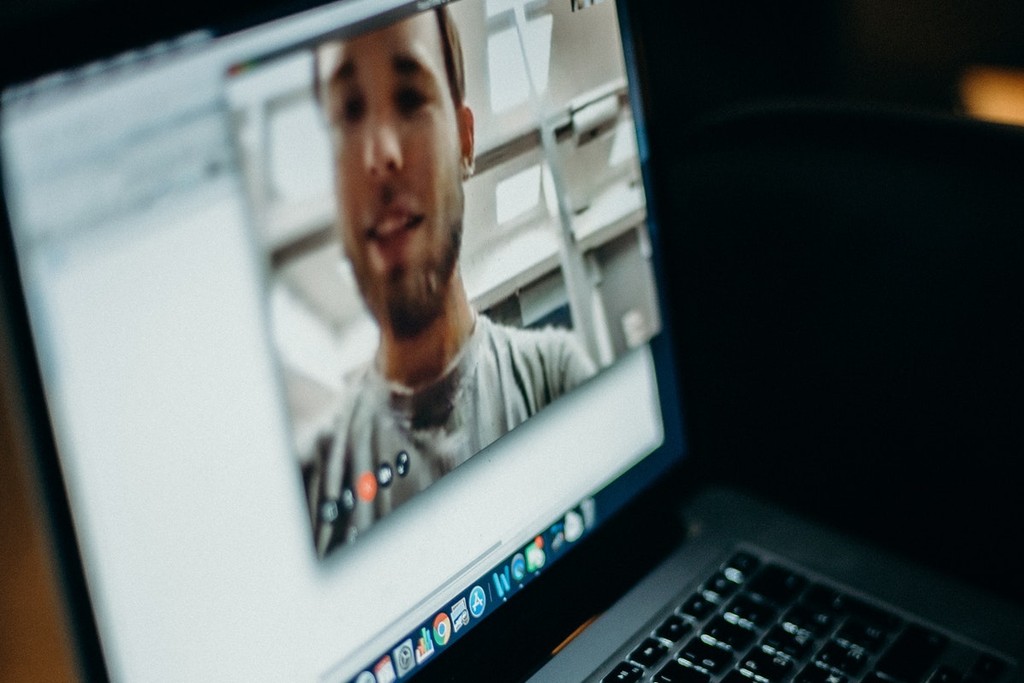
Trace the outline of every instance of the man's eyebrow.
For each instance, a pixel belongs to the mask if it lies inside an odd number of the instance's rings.
[[[407,53],[400,53],[392,56],[392,66],[396,73],[402,76],[415,76],[426,71],[425,67],[419,59],[414,56]]]
[[[420,60],[414,56],[406,53],[402,53],[392,56],[392,67],[399,76],[412,77],[426,72],[426,68]],[[356,64],[350,60],[340,62],[331,75],[329,81],[339,83],[353,82],[356,72]]]
[[[356,69],[355,64],[349,60],[345,60],[338,65],[331,76],[330,81],[337,82],[344,82],[353,80]]]

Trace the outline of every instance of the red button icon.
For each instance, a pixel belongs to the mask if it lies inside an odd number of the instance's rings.
[[[365,502],[370,502],[375,498],[378,486],[376,476],[371,472],[364,472],[359,477],[357,481],[356,491],[359,499]]]

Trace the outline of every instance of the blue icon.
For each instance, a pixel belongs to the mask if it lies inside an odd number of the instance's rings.
[[[551,537],[550,547],[552,552],[557,553],[566,542],[564,530],[564,525],[561,521],[551,527],[549,533]]]
[[[511,591],[511,579],[509,567],[506,566],[502,568],[501,572],[496,572],[492,574],[492,579],[498,598],[504,599],[506,594]]]
[[[511,574],[513,579],[517,582],[521,582],[525,576],[526,572],[526,561],[522,553],[517,553],[513,558],[511,564]]]
[[[486,607],[486,596],[483,588],[478,585],[472,589],[469,598],[469,609],[471,614],[474,618],[478,618],[482,616]]]

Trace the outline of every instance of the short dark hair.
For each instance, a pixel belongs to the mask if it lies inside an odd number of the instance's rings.
[[[465,102],[465,83],[464,60],[458,29],[452,17],[448,6],[435,7],[441,41],[441,45],[452,99],[457,109]]]

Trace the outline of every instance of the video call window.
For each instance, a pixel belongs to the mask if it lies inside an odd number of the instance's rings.
[[[306,488],[314,546],[320,557],[353,540],[380,519],[629,351],[647,342],[660,329],[636,142],[613,1],[578,10],[570,3],[463,0],[359,33],[326,34],[318,43],[233,68],[227,76],[233,133],[242,165],[252,217],[267,264],[267,301],[296,457]]]

